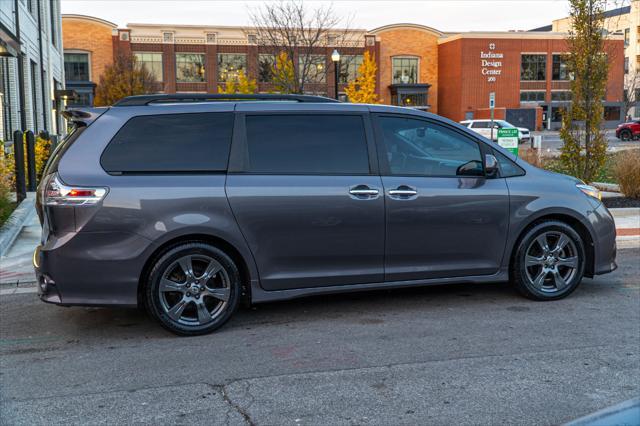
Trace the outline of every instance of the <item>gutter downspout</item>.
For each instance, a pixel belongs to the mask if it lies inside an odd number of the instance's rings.
[[[41,90],[43,114],[43,129],[48,132],[47,105],[46,87],[45,74],[45,70],[43,60],[43,53],[42,30],[42,13],[44,12],[44,8],[42,6],[48,4],[45,2],[38,2],[38,30],[39,54],[41,86]]]
[[[22,47],[20,31],[19,6],[19,0],[14,0],[15,8],[15,18],[16,38],[20,47],[17,58],[18,62],[18,83],[19,99],[20,109],[19,107],[21,129],[23,132],[27,130],[26,110],[26,101],[24,87],[24,63],[23,59],[24,55],[21,50]]]

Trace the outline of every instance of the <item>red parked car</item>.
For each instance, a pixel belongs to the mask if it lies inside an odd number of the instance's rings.
[[[619,125],[618,126],[615,133],[617,138],[622,140],[626,140],[639,139],[640,137],[640,120],[633,120],[626,122]]]

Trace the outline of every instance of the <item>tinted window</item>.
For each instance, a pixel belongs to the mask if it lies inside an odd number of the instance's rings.
[[[525,175],[525,171],[520,167],[510,160],[504,155],[498,152],[499,151],[494,151],[494,155],[497,159],[499,164],[500,170],[500,175],[505,178]]]
[[[398,175],[447,176],[479,176],[484,174],[480,150],[477,142],[444,126],[422,120],[396,117],[380,117],[380,123],[391,174]]]
[[[247,161],[246,170],[255,173],[316,174],[369,174],[369,163],[363,121],[360,116],[310,115],[279,115],[257,116],[246,116],[247,146]]]
[[[226,169],[231,141],[233,113],[195,113],[193,114],[158,115],[140,116],[130,119],[115,136],[104,151],[101,160],[102,167],[108,172],[189,172],[222,171]]]

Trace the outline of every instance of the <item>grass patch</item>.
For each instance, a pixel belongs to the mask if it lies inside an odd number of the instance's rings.
[[[6,197],[0,197],[0,228],[10,216],[14,209],[16,208],[17,204]]]

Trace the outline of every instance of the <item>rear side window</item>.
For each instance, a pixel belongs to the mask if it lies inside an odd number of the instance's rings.
[[[102,154],[101,163],[106,172],[137,173],[187,172],[214,172],[226,170],[231,142],[233,119],[233,113],[186,113],[184,114],[152,115],[140,116],[130,119],[117,133]]]
[[[247,149],[245,163],[245,171],[254,173],[309,174],[368,174],[370,170],[364,126],[362,117],[357,115],[266,115],[262,116],[248,115],[246,119]]]
[[[509,177],[513,177],[522,176],[526,174],[524,170],[506,157],[506,156],[497,151],[494,150],[494,155],[497,159],[499,163],[501,173],[501,177],[505,178]]]

